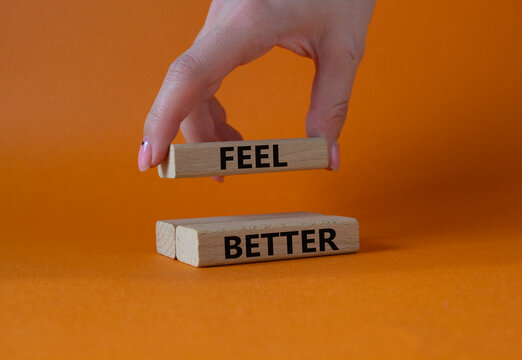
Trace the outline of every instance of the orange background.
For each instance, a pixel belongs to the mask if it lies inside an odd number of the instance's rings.
[[[522,272],[522,65],[522,3],[518,1],[379,1],[369,30],[366,53],[356,80],[347,123],[340,140],[342,160],[340,172],[315,171],[227,177],[222,185],[207,179],[163,180],[153,171],[138,173],[137,156],[144,120],[170,63],[189,46],[203,23],[209,1],[74,1],[5,1],[0,4],[1,206],[0,289],[0,358],[159,358],[172,356],[278,358],[368,358],[386,355],[395,358],[520,358],[522,354],[521,276]],[[155,220],[301,210],[357,217],[361,226],[361,252],[353,255],[197,269],[155,254]],[[313,73],[312,61],[276,48],[266,56],[231,73],[218,93],[231,121],[247,139],[302,137]]]

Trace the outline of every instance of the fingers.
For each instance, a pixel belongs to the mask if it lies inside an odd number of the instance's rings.
[[[209,111],[213,119],[214,123],[215,135],[216,141],[238,141],[243,140],[242,135],[235,129],[227,123],[226,118],[226,114],[224,109],[218,100],[213,96],[209,101]]]
[[[226,141],[242,140],[241,134],[226,122],[226,114],[224,109],[216,98],[213,96],[207,100],[202,100],[196,105],[188,116],[181,123],[180,128],[185,138],[188,143],[199,142]],[[213,179],[222,183],[225,179],[221,176],[214,176]]]
[[[188,116],[180,123],[180,128],[187,143],[208,142],[216,141],[215,139],[214,122],[210,113],[208,104],[208,100],[201,99],[194,107]]]
[[[329,151],[329,168],[333,170],[338,170],[340,163],[340,156],[339,145],[337,140],[340,134],[346,118],[349,100],[359,60],[351,56],[349,52],[337,51],[335,54],[322,54],[316,60],[316,72],[312,88],[311,101],[306,121],[307,136],[312,137],[323,137],[327,139]]]
[[[242,136],[239,132],[226,122],[226,115],[225,111],[217,99],[214,97],[209,100],[209,109],[214,121],[215,137],[217,141],[237,141],[244,140]],[[216,181],[222,183],[224,182],[224,176],[213,176],[212,178]]]
[[[181,122],[180,128],[187,143],[204,142],[209,142],[216,141],[214,123],[214,121],[209,108],[209,100],[203,99],[198,102],[198,103],[192,110],[190,114]],[[216,181],[222,183],[225,179],[222,177],[211,177]]]
[[[217,28],[206,33],[198,38],[190,49],[183,54],[171,65],[160,90],[146,120],[144,128],[144,145],[140,148],[139,167],[143,171],[152,166],[158,165],[166,155],[169,145],[176,135],[183,119],[188,116],[191,111],[202,98],[206,91],[217,84],[236,67],[256,57],[269,50],[268,46],[264,52],[258,51],[265,46],[251,39],[246,29],[230,26],[224,28]]]

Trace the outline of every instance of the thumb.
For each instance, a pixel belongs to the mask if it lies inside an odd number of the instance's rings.
[[[340,134],[346,118],[350,96],[359,60],[347,52],[340,51],[335,54],[320,55],[315,59],[316,71],[313,83],[310,105],[306,120],[306,128],[308,137],[323,137],[327,140],[329,152],[329,168],[333,170],[338,170],[340,162],[339,144],[337,140]]]

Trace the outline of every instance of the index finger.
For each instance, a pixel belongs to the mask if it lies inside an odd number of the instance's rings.
[[[171,65],[153,105],[147,117],[144,128],[144,136],[147,140],[152,153],[148,164],[140,164],[140,169],[158,165],[164,159],[171,141],[175,138],[182,120],[187,116],[209,87],[218,83],[236,67],[252,60],[271,48],[267,46],[265,51],[259,51],[259,45],[249,37],[247,29],[230,26],[221,28],[215,28],[197,39],[194,44]],[[250,54],[255,54],[254,58]]]

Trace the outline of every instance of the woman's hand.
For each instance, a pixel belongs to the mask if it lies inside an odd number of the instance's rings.
[[[222,80],[235,68],[252,61],[266,53],[274,46],[280,46],[301,55],[313,59],[316,69],[312,90],[310,105],[306,120],[306,130],[309,137],[325,137],[329,145],[330,168],[337,171],[340,161],[338,139],[346,117],[352,87],[357,68],[363,56],[367,29],[374,7],[375,0],[213,0],[205,24],[190,48],[172,63],[154,103],[147,117],[144,128],[144,139],[140,148],[138,163],[141,171],[157,165],[163,160],[167,153],[169,145],[180,128],[187,142],[200,142],[241,140],[241,134],[227,123],[224,109],[214,95],[218,89]]]

